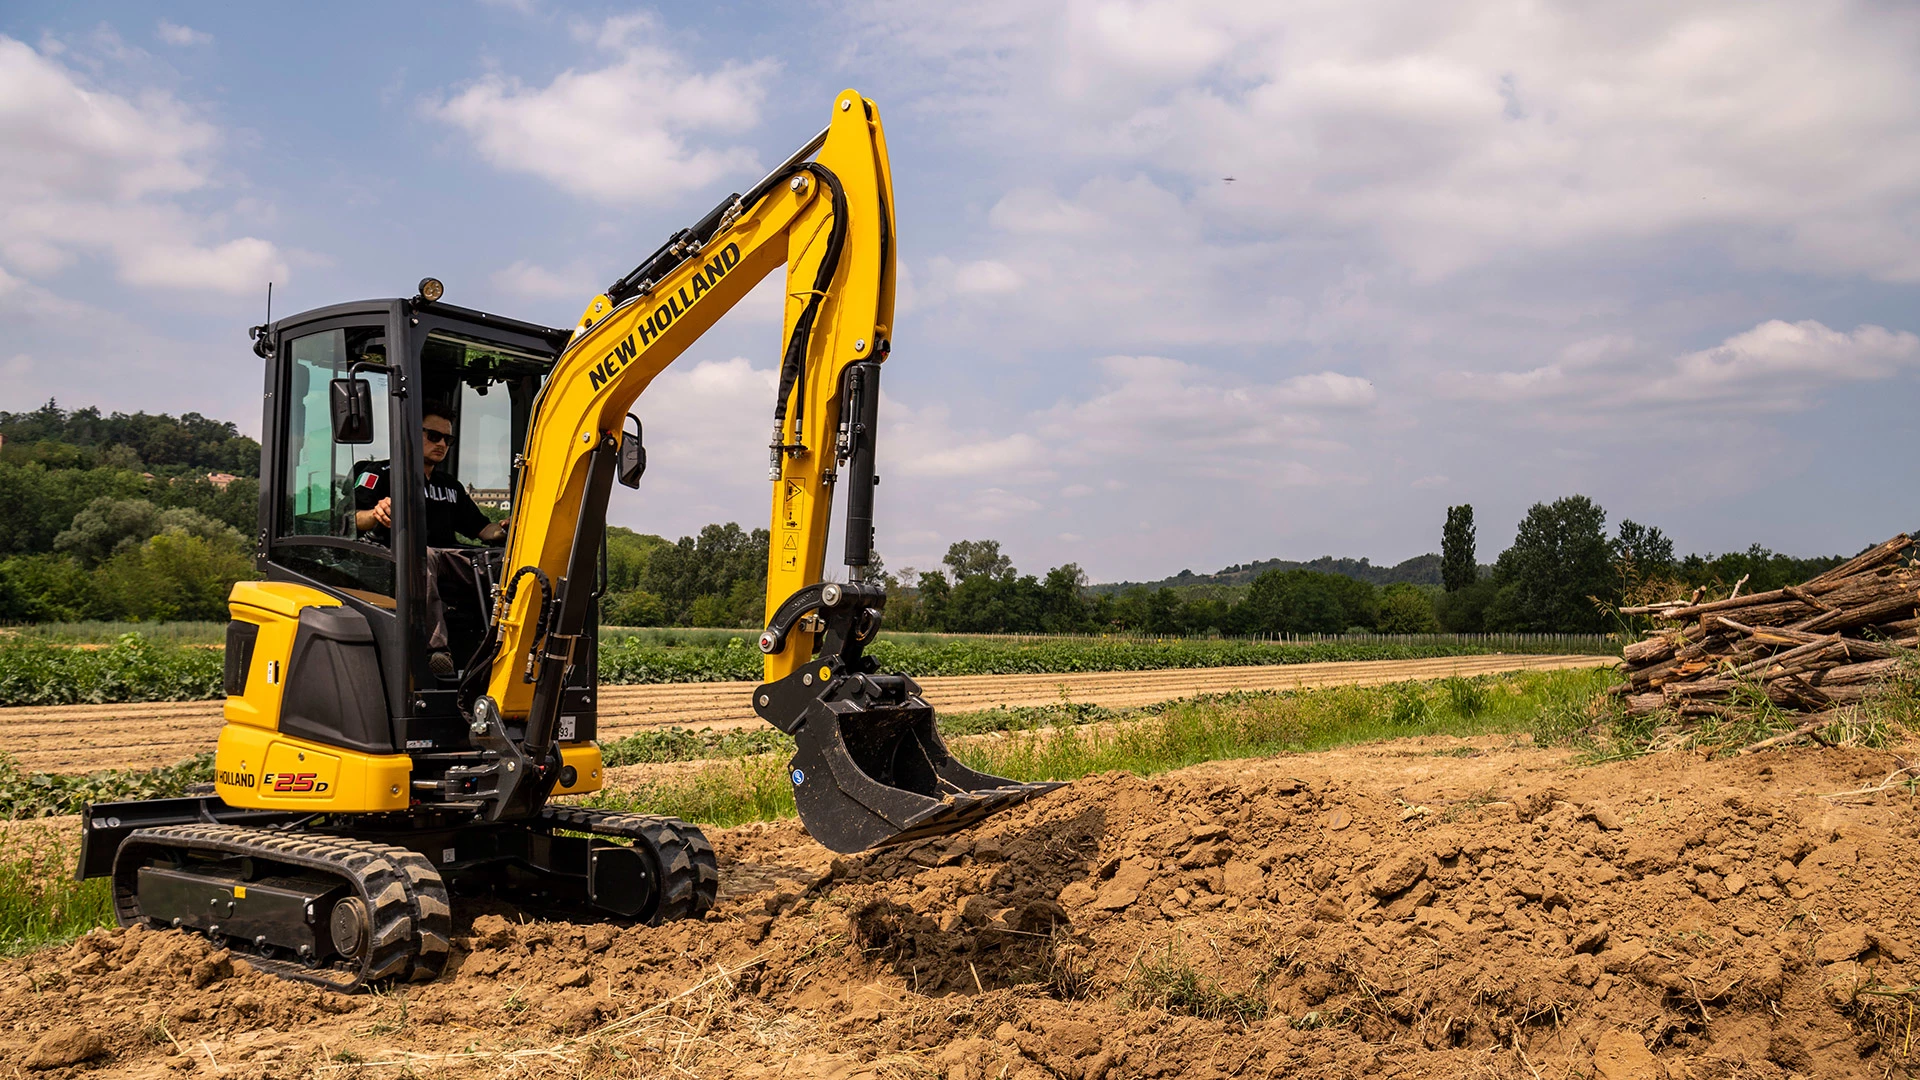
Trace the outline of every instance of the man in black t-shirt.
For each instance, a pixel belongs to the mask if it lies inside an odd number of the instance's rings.
[[[472,562],[456,548],[459,534],[490,544],[504,540],[506,528],[488,519],[462,484],[448,478],[434,479],[434,470],[447,456],[454,439],[451,420],[435,412],[428,412],[423,419],[425,525],[428,559],[428,603],[432,627],[428,642],[430,671],[444,679],[457,671],[449,647],[445,605],[441,596],[443,577],[476,594],[484,607]],[[385,545],[391,545],[391,502],[390,461],[362,462],[355,466],[355,525],[361,539]]]
[[[450,419],[430,411],[423,419],[425,534],[428,547],[454,547],[458,542],[456,534],[472,537],[484,543],[496,543],[506,536],[504,527],[489,520],[472,499],[465,487],[456,481],[433,478],[436,467],[447,457],[454,438]],[[390,462],[365,462],[356,466],[355,493],[355,525],[362,539],[390,545],[391,509]]]

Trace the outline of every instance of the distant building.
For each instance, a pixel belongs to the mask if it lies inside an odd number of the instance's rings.
[[[477,505],[483,508],[505,511],[510,510],[511,494],[510,489],[484,488],[469,486],[468,490]]]
[[[207,478],[210,484],[219,490],[224,492],[232,482],[238,479],[237,475],[221,472],[207,474]]]

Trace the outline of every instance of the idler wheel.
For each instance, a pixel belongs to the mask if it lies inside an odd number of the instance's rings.
[[[362,959],[367,947],[369,924],[368,911],[363,901],[357,897],[348,897],[340,900],[333,906],[329,920],[330,935],[335,951],[343,957],[352,960]]]

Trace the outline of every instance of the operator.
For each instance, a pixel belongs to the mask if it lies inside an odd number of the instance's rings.
[[[506,535],[505,527],[488,519],[461,483],[434,479],[435,468],[446,459],[455,439],[451,420],[431,410],[423,418],[425,534],[428,547],[455,547],[458,542],[456,532],[489,544],[501,541]],[[365,473],[355,482],[355,524],[361,538],[388,546],[392,517],[389,476],[390,462],[379,461],[357,467]]]
[[[428,639],[429,668],[436,677],[451,677],[457,669],[450,651],[443,588],[454,586],[473,592],[483,607],[485,602],[471,558],[458,548],[457,533],[490,544],[504,541],[506,529],[488,518],[461,483],[447,479],[435,480],[434,471],[446,459],[455,439],[451,419],[430,409],[423,418],[424,484],[424,530],[428,556],[427,605],[432,628]],[[390,461],[378,461],[356,464],[354,523],[362,539],[385,545],[391,545]]]

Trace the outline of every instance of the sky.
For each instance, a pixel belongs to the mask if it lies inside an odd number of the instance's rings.
[[[896,191],[901,289],[884,396],[877,545],[890,569],[935,567],[951,541],[994,537],[1027,573],[1074,561],[1094,580],[1148,579],[1264,558],[1367,557],[1386,564],[1436,549],[1447,506],[1475,506],[1482,562],[1493,560],[1531,504],[1577,493],[1672,536],[1681,551],[1851,552],[1915,525],[1920,334],[1920,5],[1806,0],[1557,5],[1533,2],[1025,2],[564,5],[543,0],[306,5],[12,3],[0,11],[0,406],[203,412],[259,433],[261,369],[245,340],[273,281],[275,316],[352,299],[410,295],[421,276],[441,277],[452,303],[568,326],[598,290],[821,129],[837,91],[852,86],[876,102],[886,123]],[[615,491],[612,522],[674,538],[713,521],[765,521],[764,445],[780,342],[777,280],[758,289],[642,396],[652,466],[639,492]]]

